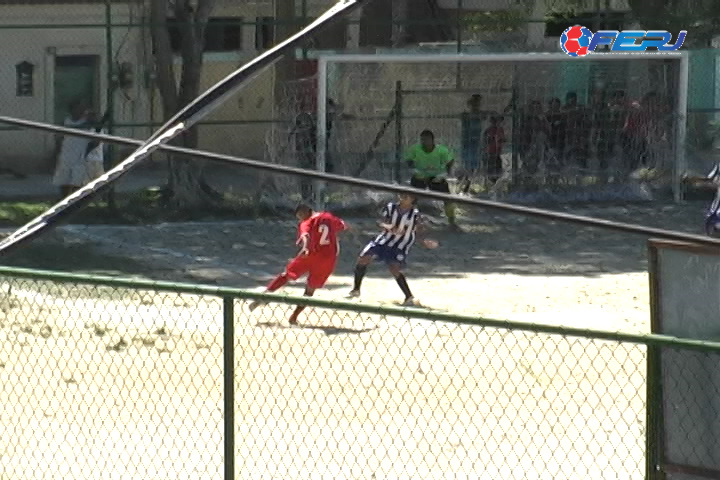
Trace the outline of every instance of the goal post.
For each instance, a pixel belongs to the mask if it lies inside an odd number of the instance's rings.
[[[362,176],[385,181],[407,181],[410,175],[403,164],[401,174],[397,164],[402,149],[415,142],[423,129],[433,130],[437,141],[450,147],[456,158],[456,171],[474,171],[479,181],[474,190],[479,193],[565,200],[646,200],[655,193],[671,195],[676,202],[682,200],[681,175],[688,170],[685,152],[688,79],[688,57],[686,51],[663,54],[629,54],[599,53],[576,59],[561,53],[456,54],[420,53],[384,54],[331,54],[318,56],[316,169],[325,172],[331,162],[334,173],[350,175],[360,161],[372,166],[363,170]],[[473,95],[481,96],[479,114],[468,115],[468,99]],[[470,137],[463,129],[463,118],[479,118]],[[490,148],[500,126],[506,141]],[[382,124],[395,111],[394,129]],[[323,183],[317,183],[316,200],[323,200]],[[502,172],[487,173],[493,161]],[[379,146],[369,155],[370,144]],[[567,101],[574,94],[578,104]]]

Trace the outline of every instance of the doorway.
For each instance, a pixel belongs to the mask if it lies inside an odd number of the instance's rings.
[[[100,55],[60,55],[55,57],[54,74],[54,122],[61,125],[68,116],[70,104],[76,100],[82,100],[94,111],[99,112],[100,106],[100,90],[99,86],[100,64]]]

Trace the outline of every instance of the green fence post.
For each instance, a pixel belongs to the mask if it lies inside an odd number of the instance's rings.
[[[106,95],[106,108],[108,115],[107,133],[112,136],[114,132],[113,126],[114,120],[114,102],[116,75],[120,73],[115,71],[113,43],[112,18],[112,5],[111,0],[106,0],[105,5],[106,26],[105,30],[106,38],[106,66],[107,70],[106,74],[107,78]],[[111,211],[115,211],[115,189],[113,184],[107,193],[107,197],[108,207]],[[112,160],[114,152],[113,145],[107,145],[107,152],[110,162],[109,166],[112,168]]]
[[[234,462],[235,448],[235,419],[234,410],[235,402],[234,398],[235,388],[234,359],[234,297],[228,296],[223,296],[223,364],[224,392],[223,396],[224,404],[224,480],[234,480],[235,470]]]
[[[401,176],[403,155],[403,125],[402,121],[403,111],[402,101],[403,103],[402,81],[396,81],[395,98],[395,105],[396,109],[395,124],[395,144],[394,179],[398,184],[402,184]]]

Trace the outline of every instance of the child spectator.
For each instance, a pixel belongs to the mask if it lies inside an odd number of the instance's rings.
[[[497,182],[502,175],[503,172],[502,157],[503,148],[506,140],[503,126],[504,116],[490,116],[490,126],[484,132],[485,151],[487,160],[487,173],[489,181],[493,183]]]

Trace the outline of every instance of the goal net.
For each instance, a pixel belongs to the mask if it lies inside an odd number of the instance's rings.
[[[313,153],[316,168],[340,174],[406,184],[412,175],[403,158],[406,148],[419,140],[420,132],[431,129],[437,142],[450,148],[456,160],[451,177],[457,191],[511,201],[628,201],[680,197],[679,178],[683,170],[687,77],[687,59],[684,54],[656,55],[599,53],[580,59],[558,54],[452,55],[437,54],[339,55],[320,57],[314,119],[315,134],[286,145],[286,149],[295,151],[296,158]],[[378,200],[328,183],[321,194],[330,207]],[[297,106],[304,101],[295,95],[292,99]]]

